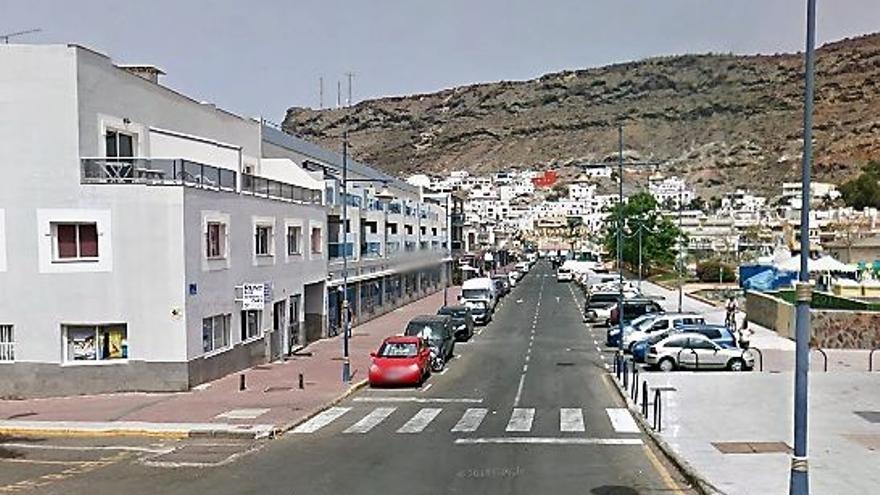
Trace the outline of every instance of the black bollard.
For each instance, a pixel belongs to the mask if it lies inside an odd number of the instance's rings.
[[[246,388],[246,381],[245,374],[240,374],[239,377],[240,377],[239,382],[239,390],[243,392]]]
[[[298,378],[298,388],[300,389],[304,389],[304,377],[302,373],[299,373]]]

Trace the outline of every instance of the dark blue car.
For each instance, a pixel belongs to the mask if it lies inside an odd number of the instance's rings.
[[[736,347],[736,341],[733,335],[728,328],[722,325],[706,325],[689,325],[679,326],[675,328],[655,334],[634,344],[632,351],[632,356],[634,361],[640,363],[645,362],[645,357],[650,346],[662,340],[673,333],[686,332],[693,332],[703,334],[716,343],[724,347],[732,348]]]

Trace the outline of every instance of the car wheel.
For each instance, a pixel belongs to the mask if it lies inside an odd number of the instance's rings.
[[[745,370],[745,364],[743,360],[739,358],[734,358],[729,361],[727,366],[728,370],[738,372]]]
[[[673,359],[668,357],[660,360],[658,364],[659,370],[665,372],[669,372],[674,371],[676,367],[675,363]]]

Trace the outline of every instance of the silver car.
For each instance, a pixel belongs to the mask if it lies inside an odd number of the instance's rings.
[[[646,365],[667,372],[680,368],[685,369],[727,369],[733,371],[740,371],[751,370],[754,365],[754,358],[750,352],[742,349],[722,347],[703,335],[696,333],[679,333],[671,335],[649,347],[646,357]]]

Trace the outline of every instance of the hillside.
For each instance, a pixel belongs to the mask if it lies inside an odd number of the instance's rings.
[[[436,93],[364,101],[349,109],[322,110],[290,108],[283,123],[284,129],[331,147],[339,147],[342,126],[348,117],[353,155],[398,175],[466,169],[478,173],[508,168],[562,166],[576,162],[608,159],[617,149],[616,123],[623,119],[627,151],[636,157],[670,159],[669,172],[686,173],[705,198],[739,186],[774,194],[783,180],[797,180],[799,173],[803,89],[802,54],[743,56],[709,54],[665,57],[590,69],[549,74],[530,81],[479,84],[444,90]],[[856,173],[868,159],[880,157],[880,33],[828,44],[818,50],[815,128],[815,178],[839,182]]]

